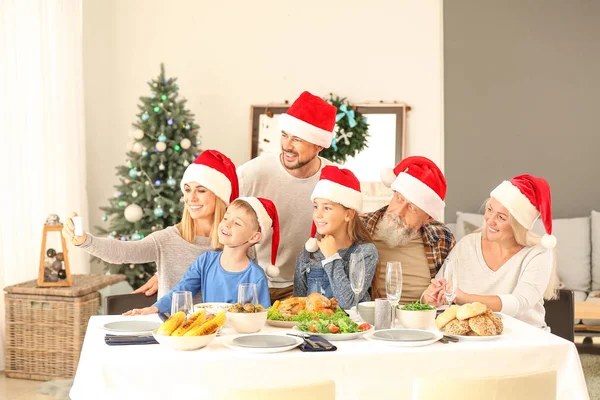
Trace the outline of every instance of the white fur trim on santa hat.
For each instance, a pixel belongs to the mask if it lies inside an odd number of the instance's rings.
[[[395,191],[399,192],[402,196],[425,212],[435,220],[440,221],[443,217],[445,206],[445,202],[440,198],[436,192],[423,182],[411,175],[402,171],[390,186]]]
[[[333,136],[333,132],[328,131],[317,127],[295,117],[285,113],[280,115],[278,125],[280,130],[285,132],[290,135],[295,136],[314,144],[325,148],[329,148],[332,142]]]
[[[318,242],[316,238],[309,238],[305,244],[305,248],[308,252],[312,253],[316,252],[319,248],[318,246]]]
[[[363,198],[362,193],[353,189],[335,182],[325,179],[320,179],[316,185],[310,197],[312,202],[316,198],[321,198],[329,200],[355,210],[359,213],[362,212]]]
[[[237,199],[247,202],[253,209],[256,212],[261,230],[264,236],[271,230],[272,222],[271,218],[262,204],[256,197],[240,197]]]
[[[215,169],[202,164],[193,163],[188,166],[185,171],[180,184],[181,190],[184,191],[184,184],[191,182],[195,182],[205,187],[211,191],[229,206],[232,187],[231,181],[223,174]]]
[[[501,203],[520,224],[528,230],[532,229],[535,222],[540,214],[536,208],[520,190],[509,181],[504,181],[494,189],[489,195]]]

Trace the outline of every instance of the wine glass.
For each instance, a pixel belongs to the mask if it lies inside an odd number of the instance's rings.
[[[392,308],[392,329],[396,328],[395,327],[395,313],[396,307],[400,301],[402,289],[402,269],[401,262],[397,261],[391,261],[387,262],[386,277],[386,290],[387,298]]]
[[[191,291],[177,291],[173,292],[171,308],[171,315],[173,315],[177,312],[182,311],[188,316],[192,313],[193,309],[192,300],[192,295]]]
[[[456,260],[452,260],[447,257],[443,265],[443,286],[444,296],[448,305],[451,305],[455,298],[457,294],[458,286],[458,276],[457,265]]]
[[[238,286],[238,297],[237,302],[243,306],[249,303],[254,305],[258,303],[258,291],[257,284],[253,283],[243,283]]]
[[[360,292],[362,291],[365,283],[365,263],[362,254],[358,253],[353,253],[355,254],[351,254],[349,262],[349,273],[351,288],[355,295],[355,311],[358,315],[358,305]]]

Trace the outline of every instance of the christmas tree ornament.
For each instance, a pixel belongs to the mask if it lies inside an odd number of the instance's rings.
[[[108,221],[108,217],[106,214],[102,216],[102,221],[104,222]]]
[[[50,248],[46,251],[46,255],[51,258],[54,258],[56,256],[56,252],[55,249],[51,248]]]
[[[174,146],[174,150],[176,151],[180,151],[181,147],[177,144]]]
[[[140,239],[142,238],[138,231],[135,231],[131,236],[131,240],[134,241],[142,240]]]
[[[156,226],[152,226],[151,229],[153,231],[157,230],[156,229]]]
[[[118,191],[117,194],[118,198],[119,197],[123,195],[123,192],[122,191]]]
[[[151,99],[155,99],[156,98],[156,94],[152,93],[150,96]]]
[[[141,118],[143,121],[147,121],[149,118],[149,114],[146,112],[144,112],[141,117]]]
[[[165,137],[164,133],[161,133],[158,138],[159,143],[160,142],[164,142],[162,143],[166,142],[166,135]]]
[[[172,120],[171,118],[167,121],[168,125],[172,125],[173,123],[173,118]]]
[[[169,211],[170,213],[174,213],[175,211],[175,209],[174,208],[170,208]]]
[[[155,217],[159,218],[163,216],[164,214],[164,212],[161,206],[159,204],[153,211]]]
[[[156,150],[160,152],[164,152],[165,151],[167,147],[166,143],[162,142],[157,142],[156,145]]]
[[[185,149],[186,150],[190,148],[191,144],[191,141],[187,138],[185,138],[181,140],[180,144],[181,148]]]
[[[170,177],[167,180],[167,185],[172,188],[176,186],[177,182],[174,178]]]
[[[158,85],[158,83],[154,83],[153,86],[154,87],[156,88]]]
[[[186,160],[184,160],[183,165],[185,167],[187,167],[189,164],[190,163]]]
[[[188,123],[185,127],[186,130],[190,130],[191,128],[191,127]]]
[[[143,157],[147,157],[149,153],[147,152],[149,151],[144,150],[143,152],[142,150],[142,155]]]
[[[143,145],[139,142],[137,142],[133,145],[132,150],[134,152],[140,154],[143,150]]]
[[[62,252],[60,252],[56,254],[56,260],[59,261],[64,261],[64,253]]]
[[[201,140],[197,139],[196,142],[196,146],[202,145],[200,144],[202,143]]]
[[[118,202],[119,207],[125,207],[126,203],[127,202],[121,201]]]
[[[168,83],[169,79],[168,81],[168,78],[165,78],[164,81],[165,84]]]
[[[57,272],[62,269],[62,262],[57,260],[52,263],[52,269]]]
[[[149,181],[145,181],[145,185],[148,186],[150,185],[150,182]]]
[[[116,230],[115,232],[114,230],[112,233],[113,236],[116,236],[117,234]]]
[[[143,210],[138,204],[132,203],[125,208],[124,212],[124,216],[127,221],[133,223],[137,222],[141,220],[143,216]]]
[[[163,165],[162,162],[159,166],[159,170],[161,170],[161,171],[165,169],[164,163]]]
[[[161,97],[162,98],[160,99],[164,101],[167,100],[167,96],[163,94]]]
[[[124,182],[125,184],[129,184],[130,182],[130,180],[129,179],[125,179]]]
[[[57,272],[58,279],[64,279],[62,280],[66,279],[67,275],[66,270],[64,269],[62,269]]]
[[[155,113],[158,113],[160,111],[160,107],[159,106],[155,106],[153,110],[154,110]]]
[[[131,194],[132,197],[136,198],[138,196],[138,192],[134,190]]]
[[[126,236],[121,236],[120,240],[123,241],[127,241],[127,240]]]
[[[135,132],[134,130],[133,136],[136,140],[140,140],[143,139],[144,135],[144,132],[140,130],[136,130]]]
[[[135,169],[130,169],[129,172],[129,177],[133,179],[137,178],[138,176],[138,171]]]
[[[154,182],[155,186],[160,186],[162,182],[159,180],[157,180]]]
[[[111,239],[115,239],[115,235],[114,237],[112,234],[108,234],[110,235],[107,235],[107,238]]]

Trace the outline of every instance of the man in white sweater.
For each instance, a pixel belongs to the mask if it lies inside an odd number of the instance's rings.
[[[321,150],[330,146],[332,141],[336,115],[336,107],[313,95],[305,91],[279,119],[279,128],[281,132],[281,154],[265,154],[249,161],[238,168],[240,196],[265,197],[271,199],[277,208],[280,222],[280,234],[281,240],[277,257],[278,276],[268,278],[272,302],[289,297],[293,294],[293,282],[296,259],[301,252],[312,223],[312,204],[310,196],[319,178],[321,169],[332,162],[317,156]],[[266,238],[256,245],[258,264],[264,268],[270,264],[270,239]]]

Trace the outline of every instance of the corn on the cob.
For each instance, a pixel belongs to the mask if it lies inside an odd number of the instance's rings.
[[[219,312],[215,317],[205,322],[200,326],[193,328],[183,335],[186,336],[197,336],[208,335],[213,333],[217,331],[219,327],[220,327],[225,323],[226,317],[225,312]]]
[[[194,314],[189,318],[170,335],[173,336],[183,336],[187,332],[193,328],[201,325],[205,322],[206,316],[206,310],[200,310]]]
[[[272,306],[274,310],[277,310],[280,304],[280,300],[276,300]]]
[[[186,319],[186,314],[183,311],[177,312],[167,319],[157,330],[157,334],[166,336],[170,336]]]

